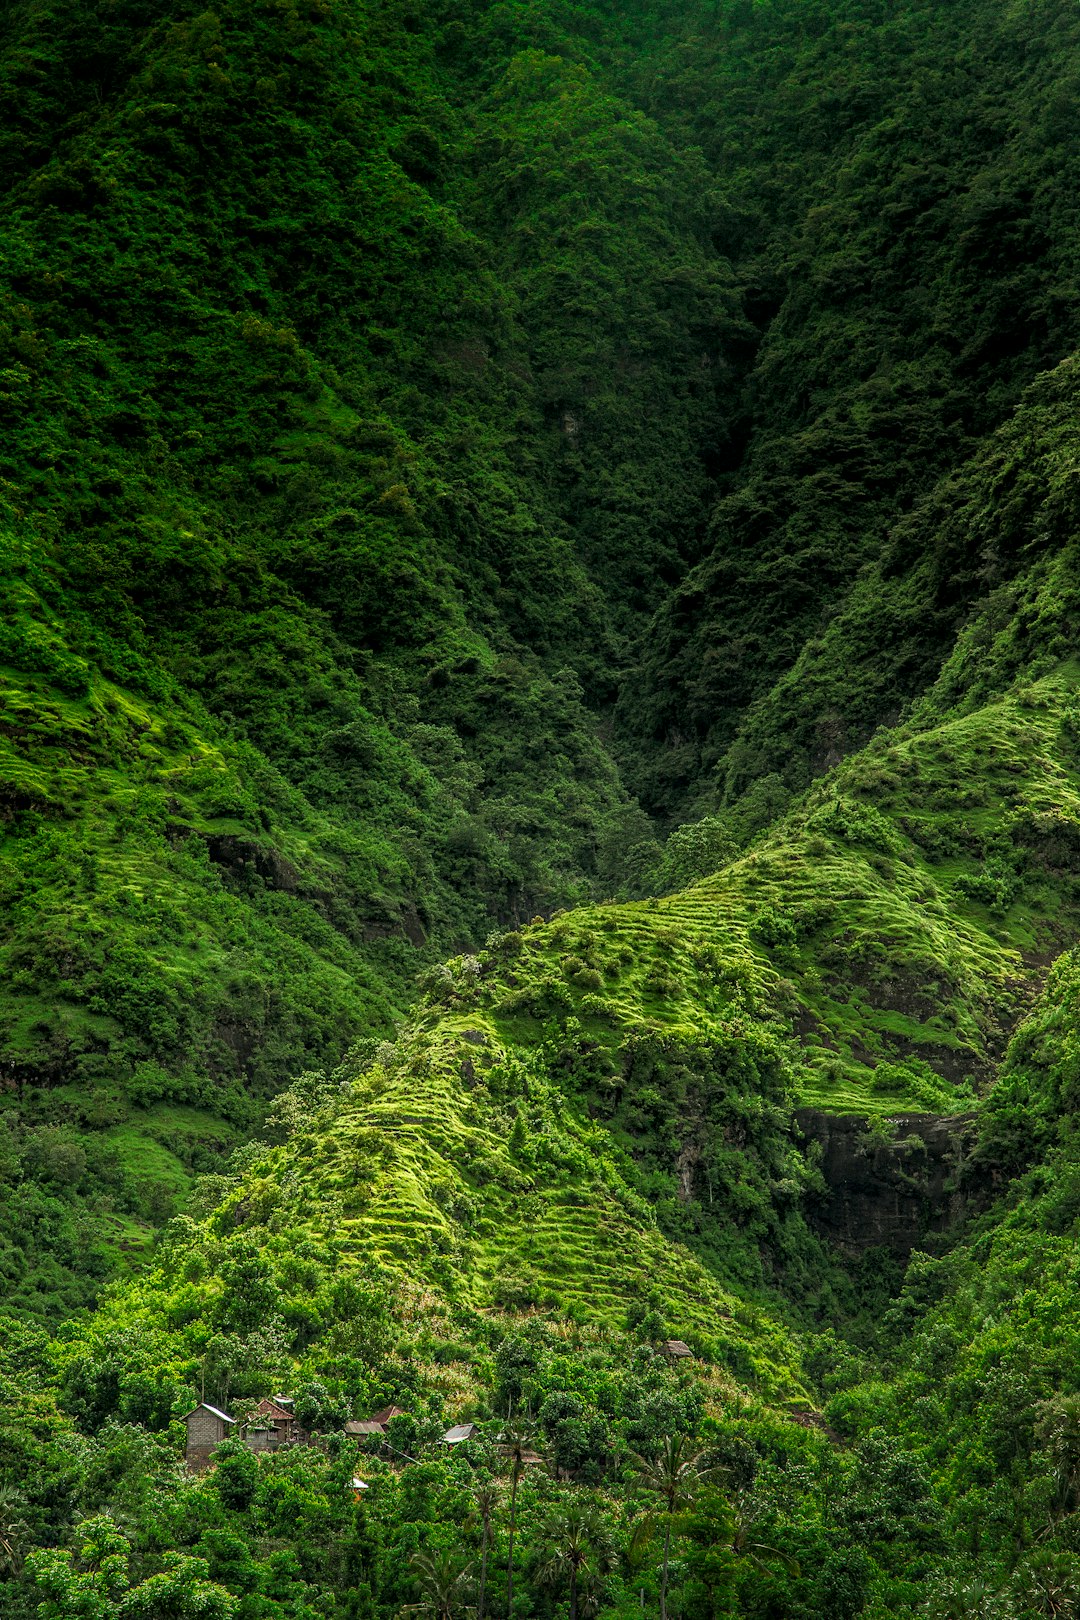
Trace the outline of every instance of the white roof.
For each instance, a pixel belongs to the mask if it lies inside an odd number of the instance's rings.
[[[226,1422],[231,1424],[236,1422],[236,1420],[219,1409],[205,1402],[201,1402],[193,1411],[205,1410],[209,1412]],[[188,1416],[193,1415],[193,1413],[189,1413]]]
[[[370,1488],[367,1482],[357,1477],[354,1477],[351,1482],[352,1488],[356,1490],[367,1490]]]

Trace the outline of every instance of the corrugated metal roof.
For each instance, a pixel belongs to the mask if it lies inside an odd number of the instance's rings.
[[[476,1426],[473,1422],[451,1427],[442,1437],[443,1443],[454,1444],[469,1440],[476,1431]]]
[[[195,1415],[195,1413],[201,1410],[207,1411],[229,1424],[234,1424],[236,1420],[219,1409],[205,1402],[201,1402],[197,1407],[193,1409],[185,1415],[185,1420]]]

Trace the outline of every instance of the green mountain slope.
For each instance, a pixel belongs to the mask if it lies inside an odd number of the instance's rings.
[[[771,315],[747,380],[748,448],[737,480],[713,509],[706,554],[665,603],[642,645],[641,664],[619,697],[630,779],[666,811],[683,806],[688,789],[704,802],[736,800],[762,773],[779,772],[794,789],[901,711],[924,688],[975,601],[1023,571],[1022,548],[1033,541],[1022,514],[1024,468],[1016,491],[994,490],[1001,509],[978,560],[941,542],[932,493],[1013,410],[1026,384],[1075,350],[1073,148],[1063,116],[1075,74],[1076,15],[1052,0],[1032,7],[768,6],[743,35],[721,24],[668,47],[655,98],[675,107],[719,167],[719,184],[749,299],[759,299]],[[745,109],[735,131],[723,113],[730,97]]]
[[[109,1209],[131,1244],[130,1220],[167,1207],[214,1146],[234,1140],[303,1061],[331,1061],[362,1033],[391,1033],[421,963],[506,924],[614,887],[626,832],[651,856],[657,849],[585,704],[609,697],[629,624],[681,568],[711,486],[703,448],[721,434],[722,403],[698,354],[747,339],[730,275],[710,245],[700,163],[620,98],[616,71],[592,59],[571,18],[542,40],[475,20],[360,5],[160,14],[132,4],[91,12],[23,5],[4,16],[0,79],[6,109],[4,183],[4,714],[2,871],[10,908],[0,1020],[12,1137],[33,1183],[43,1141],[71,1144],[88,1124],[120,1132],[48,1193]],[[106,1264],[101,1230],[78,1220],[62,1244],[82,1272]],[[149,1136],[157,1188],[127,1173],[131,1132]],[[16,1271],[41,1288],[43,1222]],[[583,302],[576,325],[566,318],[567,262]],[[576,154],[568,172],[562,143],[572,119]]]
[[[1077,661],[1076,13],[1069,5],[790,0],[225,1],[13,0],[0,18],[0,1382],[0,1620],[393,1620],[404,1612],[484,1620],[824,1620],[1080,1614],[1075,953],[1080,909],[1080,665]],[[184,1413],[201,1398],[246,1417],[263,1396],[290,1397],[318,1444],[260,1458],[234,1437],[199,1478],[183,1469]],[[384,1436],[347,1436],[345,1422],[401,1406]],[[693,1460],[676,1484],[657,1480],[671,1451]],[[458,1449],[441,1440],[454,1421],[478,1425]]]

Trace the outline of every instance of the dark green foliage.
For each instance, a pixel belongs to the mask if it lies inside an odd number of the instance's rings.
[[[585,704],[608,701],[628,630],[685,564],[710,487],[706,449],[722,432],[723,406],[699,357],[738,341],[745,325],[729,270],[713,253],[703,160],[675,145],[578,46],[574,22],[540,40],[490,19],[351,4],[165,11],[24,5],[7,13],[0,49],[5,144],[2,308],[4,674],[0,871],[7,908],[0,1041],[20,1090],[62,1083],[108,1093],[115,1126],[141,1133],[147,1104],[208,1110],[221,1137],[246,1128],[303,1055],[334,1062],[360,1033],[388,1030],[424,957],[623,881],[611,830],[636,814]],[[81,1184],[72,1175],[57,1218],[99,1245],[117,1237],[81,1212],[102,1189],[96,1156]],[[187,1184],[183,1154],[155,1209],[117,1192],[103,1194],[119,1220],[157,1221]],[[22,1245],[70,1270],[75,1230]]]
[[[1080,730],[1077,544],[1077,11],[1064,0],[838,0],[218,0],[10,0],[0,30],[0,1620],[392,1620],[400,1614],[491,1620],[833,1620],[1080,1613],[1077,1243],[1080,1238]],[[283,1396],[316,1442],[257,1457],[234,1432],[201,1478],[182,1471],[183,1415],[202,1397],[246,1415],[265,1397]],[[844,1211],[923,1202],[892,1249],[829,1244],[828,1199]],[[847,1183],[827,1155],[840,1113],[861,1114]],[[931,1114],[956,1151],[934,1180],[914,1114]],[[385,1435],[347,1437],[347,1421],[399,1405]]]
[[[1066,539],[1073,493],[1056,448],[1072,434],[1070,355],[1078,340],[1073,285],[1073,153],[1062,120],[1073,83],[1078,21],[1059,0],[1011,11],[980,4],[828,7],[809,25],[805,4],[758,7],[751,28],[686,22],[664,50],[652,93],[718,159],[721,236],[747,286],[747,309],[766,322],[746,388],[746,459],[712,515],[707,554],[673,593],[642,643],[642,667],[620,699],[628,771],[653,804],[676,809],[691,789],[712,798],[707,773],[719,769],[721,793],[730,803],[772,770],[796,787],[862,741],[932,682],[972,604],[996,597],[1000,614],[1038,551]],[[1008,422],[1026,384],[1053,366],[1014,424]],[[959,486],[955,471],[970,457],[976,473]],[[1004,423],[1001,438],[982,448],[987,432]]]

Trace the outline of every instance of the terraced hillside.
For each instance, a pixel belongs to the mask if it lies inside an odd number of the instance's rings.
[[[109,0],[11,0],[0,16],[0,1620],[750,1620],[1076,1620],[1080,1615],[1080,1012],[1080,317],[1075,116],[1080,23],[1071,0],[503,0]],[[288,1402],[310,1443],[257,1454],[243,1425],[264,1396]],[[236,1421],[205,1474],[184,1468],[185,1416],[198,1400]]]
[[[835,1109],[872,1113],[920,1106],[947,1112],[969,1106],[989,1078],[1011,1027],[1035,994],[1048,962],[1075,933],[1077,895],[1073,851],[1080,816],[1080,758],[1075,737],[1077,671],[1070,666],[966,714],[936,724],[916,721],[877,736],[868,749],[821,780],[786,818],[716,873],[673,896],[583,909],[495,942],[475,988],[446,985],[448,1003],[482,1006],[504,1033],[519,1040],[538,1037],[547,1020],[573,1019],[598,1052],[611,1057],[635,1034],[651,1030],[704,1042],[763,1027],[789,1044],[798,1099]]]

